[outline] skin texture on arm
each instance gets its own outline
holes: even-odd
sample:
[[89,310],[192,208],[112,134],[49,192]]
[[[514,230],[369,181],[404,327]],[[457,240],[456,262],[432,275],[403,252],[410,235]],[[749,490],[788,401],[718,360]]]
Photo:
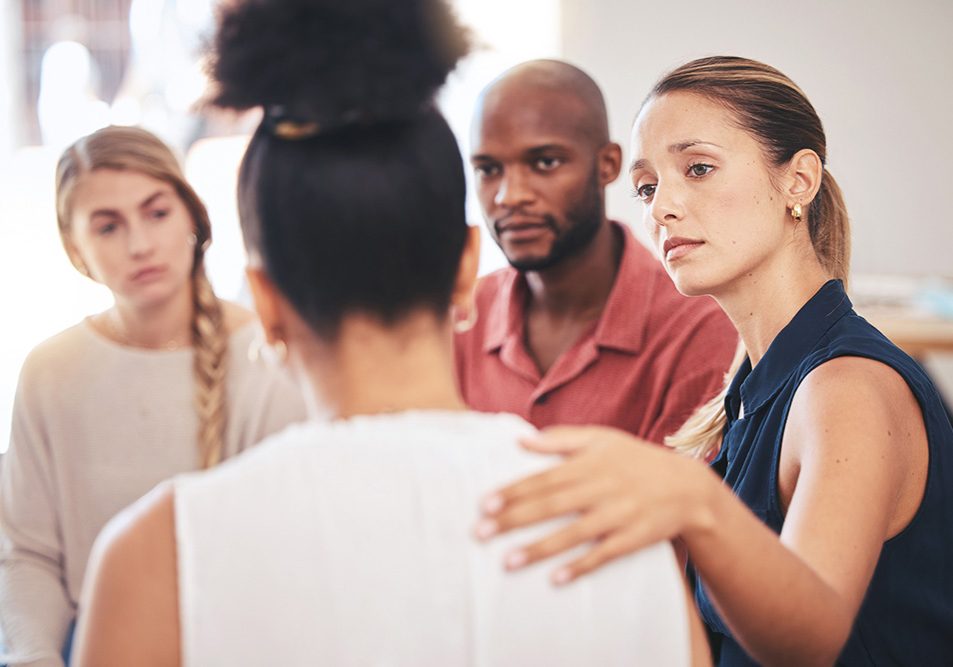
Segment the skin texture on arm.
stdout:
[[[780,492],[788,516],[780,540],[702,464],[653,447],[611,429],[558,428],[528,446],[536,450],[571,453],[565,464],[513,485],[490,497],[485,508],[490,516],[477,529],[484,536],[569,512],[581,512],[580,520],[526,549],[528,563],[550,556],[582,542],[595,541],[594,548],[553,575],[558,584],[569,581],[613,559],[660,540],[682,537],[701,577],[736,638],[761,664],[832,664],[847,639],[884,541],[901,530],[915,513],[925,486],[927,446],[921,415],[909,388],[894,371],[875,361],[843,357],[820,366],[801,384],[792,406],[782,452]],[[909,441],[907,448],[897,448],[897,433]]]
[[181,664],[173,495],[171,485],[162,485],[113,520],[100,536],[93,551],[78,625],[74,664],[78,667],[118,667],[132,665],[144,667],[175,667]]

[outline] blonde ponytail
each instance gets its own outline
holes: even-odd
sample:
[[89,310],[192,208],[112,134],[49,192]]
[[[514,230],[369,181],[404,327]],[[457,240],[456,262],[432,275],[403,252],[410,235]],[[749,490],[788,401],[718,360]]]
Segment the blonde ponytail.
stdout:
[[822,266],[832,277],[842,280],[846,287],[848,280],[851,246],[849,220],[841,189],[829,171],[825,167],[820,188],[809,209],[808,224],[812,245]]
[[665,438],[665,444],[682,453],[695,458],[708,458],[710,454],[717,452],[720,447],[727,418],[724,405],[729,385],[748,354],[740,340],[734,357],[726,374],[723,387],[717,395],[698,408],[675,433]]

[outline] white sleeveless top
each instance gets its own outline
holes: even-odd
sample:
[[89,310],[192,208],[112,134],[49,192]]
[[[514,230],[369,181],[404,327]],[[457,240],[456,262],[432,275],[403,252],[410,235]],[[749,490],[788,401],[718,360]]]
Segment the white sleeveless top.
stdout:
[[187,667],[266,665],[456,666],[687,665],[691,661],[684,585],[670,544],[655,545],[559,589],[548,578],[562,557],[509,574],[503,567],[504,554],[553,530],[562,520],[513,533],[482,544],[472,537],[480,499],[502,485],[551,465],[554,459],[521,451],[515,440],[534,429],[514,415],[421,411],[292,426],[249,452],[209,472],[184,475],[175,480],[175,507],[183,665]]

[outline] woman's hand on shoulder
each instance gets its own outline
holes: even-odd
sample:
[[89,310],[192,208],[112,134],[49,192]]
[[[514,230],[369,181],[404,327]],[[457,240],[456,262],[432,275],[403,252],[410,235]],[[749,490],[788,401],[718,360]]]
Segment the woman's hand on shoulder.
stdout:
[[535,452],[566,455],[566,460],[555,467],[517,482],[490,495],[483,503],[483,518],[476,527],[477,536],[483,540],[500,533],[568,514],[578,514],[578,518],[549,536],[508,554],[507,565],[512,570],[555,555],[590,541],[593,545],[584,555],[558,569],[553,576],[554,583],[565,583],[597,568],[614,559],[660,541],[673,539],[695,528],[708,527],[714,520],[708,511],[706,494],[720,485],[712,473],[700,462],[681,456],[669,449],[640,440],[624,432],[604,427],[553,427],[521,443]]

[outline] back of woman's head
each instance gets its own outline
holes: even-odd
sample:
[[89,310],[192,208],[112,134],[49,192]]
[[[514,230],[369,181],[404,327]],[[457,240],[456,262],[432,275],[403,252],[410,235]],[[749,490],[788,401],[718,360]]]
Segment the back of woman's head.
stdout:
[[[776,167],[784,165],[801,149],[813,149],[825,166],[827,159],[826,139],[822,124],[814,108],[801,89],[780,71],[760,62],[739,57],[715,56],[695,60],[681,66],[664,76],[651,91],[649,98],[673,92],[687,92],[697,94],[722,105],[732,112],[739,125],[758,140],[769,163]],[[808,208],[806,217],[812,245],[821,264],[832,276],[846,281],[849,269],[850,235],[847,214],[840,189],[825,167],[819,192]]]
[[102,169],[137,172],[171,185],[190,213],[196,234],[194,271],[200,270],[205,251],[211,241],[211,226],[206,207],[186,180],[176,156],[168,146],[150,132],[136,127],[111,126],[99,130],[78,140],[64,151],[57,164],[55,188],[57,221],[61,238],[69,251],[68,242],[71,226],[73,195],[83,176],[91,171]]
[[433,104],[433,95],[468,47],[467,38],[443,0],[246,0],[224,11],[217,37],[213,72],[219,87],[217,104],[241,109],[262,105],[266,113],[245,154],[240,176],[239,208],[246,245],[284,296],[318,335],[333,340],[345,315],[359,311],[390,325],[415,310],[426,309],[442,317],[447,313],[466,236],[464,167],[454,136]]

